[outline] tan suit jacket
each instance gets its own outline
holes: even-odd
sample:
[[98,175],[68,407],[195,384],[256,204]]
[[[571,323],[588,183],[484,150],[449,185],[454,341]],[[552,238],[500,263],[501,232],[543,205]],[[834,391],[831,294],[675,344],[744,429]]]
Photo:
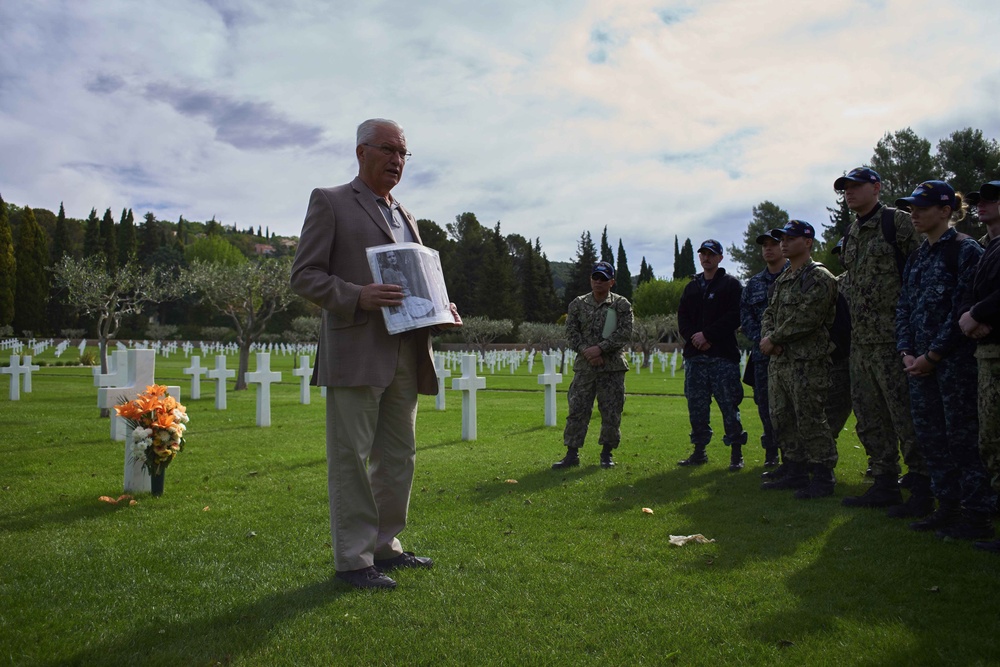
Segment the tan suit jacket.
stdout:
[[[322,324],[312,384],[335,387],[371,386],[385,388],[392,382],[396,370],[400,337],[388,334],[381,311],[363,311],[358,306],[361,287],[374,282],[365,251],[369,247],[395,242],[394,237],[371,191],[358,176],[351,183],[331,188],[316,188],[312,193],[291,272],[291,286],[294,292],[323,308]],[[437,394],[437,386],[429,335],[427,328],[399,335],[418,337],[418,392],[426,394]],[[415,241],[420,242],[418,228],[412,215],[400,206]]]

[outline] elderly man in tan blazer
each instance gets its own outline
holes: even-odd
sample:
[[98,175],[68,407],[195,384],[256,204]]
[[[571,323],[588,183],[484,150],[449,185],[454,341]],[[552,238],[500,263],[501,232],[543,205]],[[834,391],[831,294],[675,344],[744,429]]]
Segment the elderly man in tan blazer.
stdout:
[[[421,242],[415,220],[390,194],[402,175],[408,153],[402,127],[387,119],[371,119],[358,126],[356,153],[360,172],[351,183],[331,188],[317,188],[312,192],[291,274],[292,290],[323,308],[323,320],[312,384],[328,387],[326,429],[330,518],[337,578],[360,588],[395,588],[396,582],[384,573],[397,568],[430,568],[432,560],[403,551],[397,536],[405,527],[415,461],[415,424],[418,393],[436,394],[437,388],[428,328],[389,336],[380,308],[401,305],[404,295],[400,285],[374,284],[365,251],[368,247],[395,242]],[[456,325],[462,324],[452,303]]]

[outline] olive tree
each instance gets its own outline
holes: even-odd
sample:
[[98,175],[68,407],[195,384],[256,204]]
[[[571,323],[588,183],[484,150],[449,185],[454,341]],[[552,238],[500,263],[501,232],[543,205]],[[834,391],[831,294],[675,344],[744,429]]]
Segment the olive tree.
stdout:
[[248,369],[251,348],[264,332],[268,322],[273,315],[288,308],[296,298],[289,285],[290,258],[277,259],[265,259],[234,264],[216,263],[196,260],[186,269],[182,271],[179,281],[184,290],[193,294],[199,302],[207,305],[230,319],[236,332],[236,341],[239,348],[239,364],[235,390],[247,389],[245,375]]

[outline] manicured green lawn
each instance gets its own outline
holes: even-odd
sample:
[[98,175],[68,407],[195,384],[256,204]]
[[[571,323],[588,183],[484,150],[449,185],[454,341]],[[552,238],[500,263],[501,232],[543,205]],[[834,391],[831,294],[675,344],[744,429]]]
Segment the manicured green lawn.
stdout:
[[[201,400],[184,399],[191,417],[188,446],[167,472],[166,495],[113,506],[97,499],[121,494],[123,446],[108,439],[108,421],[99,419],[89,369],[47,367],[34,374],[34,391],[15,403],[8,401],[5,375],[0,396],[0,665],[664,665],[1000,665],[1000,560],[962,543],[944,543],[873,511],[848,510],[838,499],[864,490],[864,457],[850,424],[840,438],[837,497],[803,502],[784,492],[759,492],[762,450],[748,446],[746,470],[731,475],[720,436],[710,447],[710,464],[693,470],[674,465],[690,451],[681,376],[630,373],[618,468],[597,467],[597,413],[580,468],[561,474],[548,467],[565,452],[560,441],[569,373],[560,387],[558,427],[544,428],[542,390],[526,367],[489,376],[479,401],[478,441],[462,442],[460,393],[448,391],[446,412],[435,411],[433,397],[420,398],[417,470],[404,546],[437,561],[432,571],[398,571],[399,589],[387,593],[349,590],[333,580],[325,480],[323,400],[314,388],[311,406],[300,405],[292,357],[273,356],[272,367],[285,375],[274,391],[271,428],[256,428],[254,391],[230,393],[227,412],[214,410],[213,384],[203,384]],[[157,360],[158,381],[191,390],[183,356]],[[668,536],[702,533],[716,543],[672,548]],[[749,394],[742,409],[753,444],[761,429]]]

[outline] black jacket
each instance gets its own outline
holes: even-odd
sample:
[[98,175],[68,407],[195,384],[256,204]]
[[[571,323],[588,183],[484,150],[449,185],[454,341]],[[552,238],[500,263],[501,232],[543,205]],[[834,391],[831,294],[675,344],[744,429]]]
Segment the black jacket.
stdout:
[[[684,357],[704,356],[725,358],[739,363],[740,355],[735,333],[740,324],[740,301],[742,286],[739,281],[720,267],[711,281],[705,281],[703,272],[698,274],[689,282],[682,294],[678,311],[679,332],[685,340]],[[691,337],[700,330],[711,344],[709,350],[702,352],[691,343]]]
[[961,314],[969,310],[977,322],[991,325],[994,329],[986,337],[977,340],[977,344],[986,345],[1000,344],[1000,237],[991,240],[977,267],[971,294],[966,294],[960,309]]

